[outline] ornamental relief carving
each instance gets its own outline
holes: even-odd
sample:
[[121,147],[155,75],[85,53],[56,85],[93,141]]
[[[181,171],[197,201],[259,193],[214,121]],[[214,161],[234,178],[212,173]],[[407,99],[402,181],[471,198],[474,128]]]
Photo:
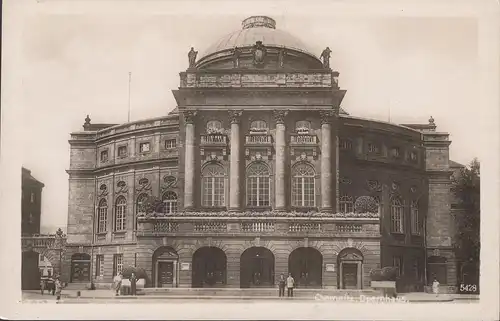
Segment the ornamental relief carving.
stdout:
[[239,124],[241,120],[242,112],[243,111],[237,110],[232,110],[230,111],[229,112],[229,117],[231,124]]
[[367,185],[367,189],[372,192],[381,192],[382,190],[382,184],[377,180],[368,180],[366,181]]
[[183,114],[185,121],[188,124],[192,124],[196,121],[195,120],[197,113],[196,111],[184,111]]
[[320,111],[320,116],[321,124],[331,124],[333,120],[333,118],[335,114],[334,110],[326,110],[324,111]]
[[104,183],[103,183],[99,185],[98,192],[98,197],[105,197],[109,194],[108,185]]
[[136,185],[136,191],[139,192],[150,191],[152,190],[152,186],[151,183],[148,178],[144,177],[141,178],[140,177]]
[[115,194],[124,194],[128,193],[128,188],[127,183],[123,180],[119,180],[116,187]]
[[202,156],[201,161],[202,165],[207,162],[219,161],[223,161],[227,160],[227,149],[225,148],[210,148],[212,149],[201,148],[200,151],[200,155]]
[[284,110],[274,110],[273,112],[273,116],[276,123],[277,124],[283,124],[285,123],[285,119],[288,114],[288,111]]
[[302,148],[292,147],[290,149],[290,154],[292,158],[292,162],[303,161],[305,160],[312,161],[318,158],[318,151],[316,147],[306,147]]
[[272,149],[273,148],[270,147],[266,148],[246,148],[245,151],[245,155],[247,160],[256,161],[268,161],[273,158],[272,157]]

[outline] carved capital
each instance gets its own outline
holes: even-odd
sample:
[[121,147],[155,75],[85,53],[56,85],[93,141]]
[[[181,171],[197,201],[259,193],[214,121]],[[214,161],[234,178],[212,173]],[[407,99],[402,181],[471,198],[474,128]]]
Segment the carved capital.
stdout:
[[188,124],[193,124],[195,120],[196,114],[197,114],[196,111],[184,111],[183,113],[185,121]]
[[331,124],[333,120],[333,118],[335,114],[334,110],[326,110],[324,111],[320,111],[320,114],[321,124]]
[[243,111],[237,110],[233,110],[229,111],[229,117],[232,125],[233,124],[239,124],[241,120],[242,112]]
[[274,110],[273,113],[274,118],[276,123],[279,124],[283,124],[285,123],[285,119],[288,113],[288,111],[284,110]]

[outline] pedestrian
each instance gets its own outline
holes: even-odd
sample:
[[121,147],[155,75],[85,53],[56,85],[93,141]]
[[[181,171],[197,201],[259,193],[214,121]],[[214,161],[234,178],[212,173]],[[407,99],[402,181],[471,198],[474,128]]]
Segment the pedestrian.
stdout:
[[283,272],[280,276],[279,283],[278,282],[279,290],[279,297],[284,297],[285,288],[286,284],[286,281],[284,277],[284,276]]
[[137,279],[135,273],[132,272],[131,276],[129,280],[130,280],[131,288],[131,295],[136,295],[136,285]]
[[57,303],[61,302],[60,301],[62,289],[62,284],[58,277],[56,277],[55,284],[56,304]]
[[290,272],[289,275],[286,281],[288,290],[288,297],[293,297],[293,293],[294,285],[295,281]]
[[46,280],[42,279],[40,281],[40,287],[41,295],[44,295],[45,285],[45,281]]
[[432,285],[432,289],[433,293],[437,296],[439,295],[439,287],[440,283],[438,282],[436,278],[434,278]]
[[120,271],[114,278],[113,280],[114,284],[113,284],[114,286],[115,296],[119,296],[120,288],[121,290],[122,278],[122,274]]

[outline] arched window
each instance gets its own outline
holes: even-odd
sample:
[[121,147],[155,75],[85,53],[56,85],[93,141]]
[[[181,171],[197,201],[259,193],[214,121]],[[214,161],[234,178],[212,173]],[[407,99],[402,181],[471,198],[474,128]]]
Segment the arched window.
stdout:
[[203,206],[208,207],[221,207],[225,206],[225,173],[223,167],[219,165],[214,164],[210,164],[203,169],[202,178],[202,189],[202,202]]
[[99,202],[98,211],[98,222],[97,231],[98,233],[102,233],[106,232],[107,220],[107,202],[104,198]]
[[222,129],[222,122],[217,120],[211,120],[207,122],[207,130],[215,129],[218,130]]
[[266,207],[270,206],[270,175],[268,167],[262,163],[253,163],[247,170],[247,205],[254,207]]
[[301,120],[296,122],[296,130],[302,130],[307,131],[311,129],[311,123],[309,121],[303,120]]
[[419,215],[418,202],[416,201],[412,201],[411,204],[411,233],[415,235],[419,235],[420,234],[420,230]]
[[146,211],[145,204],[148,198],[148,195],[146,194],[141,194],[137,197],[136,206],[136,212],[137,216],[139,216],[145,214]]
[[125,197],[121,196],[116,200],[115,211],[115,218],[114,227],[115,231],[124,231],[126,228],[126,201]]
[[177,212],[177,201],[178,199],[176,193],[171,191],[168,191],[163,194],[162,199],[165,205],[165,213],[173,213]]
[[299,164],[293,168],[292,181],[292,205],[298,207],[315,207],[315,173],[313,167],[307,164]]
[[402,202],[400,198],[395,198],[392,200],[391,207],[391,232],[396,233],[403,233],[404,229],[403,228],[403,213],[404,207]]
[[250,127],[251,130],[260,130],[267,129],[268,127],[266,122],[262,120],[255,120],[251,122]]
[[353,207],[354,201],[352,196],[343,195],[345,196],[340,197],[339,204],[341,214],[342,213],[350,213],[354,212],[354,205]]

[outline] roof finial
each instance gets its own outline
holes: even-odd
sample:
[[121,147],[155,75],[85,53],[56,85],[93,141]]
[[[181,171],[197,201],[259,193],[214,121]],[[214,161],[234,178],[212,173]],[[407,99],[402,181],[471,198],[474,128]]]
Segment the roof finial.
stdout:
[[83,127],[85,130],[90,127],[91,123],[91,120],[88,114],[85,119],[85,123],[84,123]]
[[433,117],[431,115],[429,119],[428,122],[429,120],[429,125],[435,125],[435,121]]

